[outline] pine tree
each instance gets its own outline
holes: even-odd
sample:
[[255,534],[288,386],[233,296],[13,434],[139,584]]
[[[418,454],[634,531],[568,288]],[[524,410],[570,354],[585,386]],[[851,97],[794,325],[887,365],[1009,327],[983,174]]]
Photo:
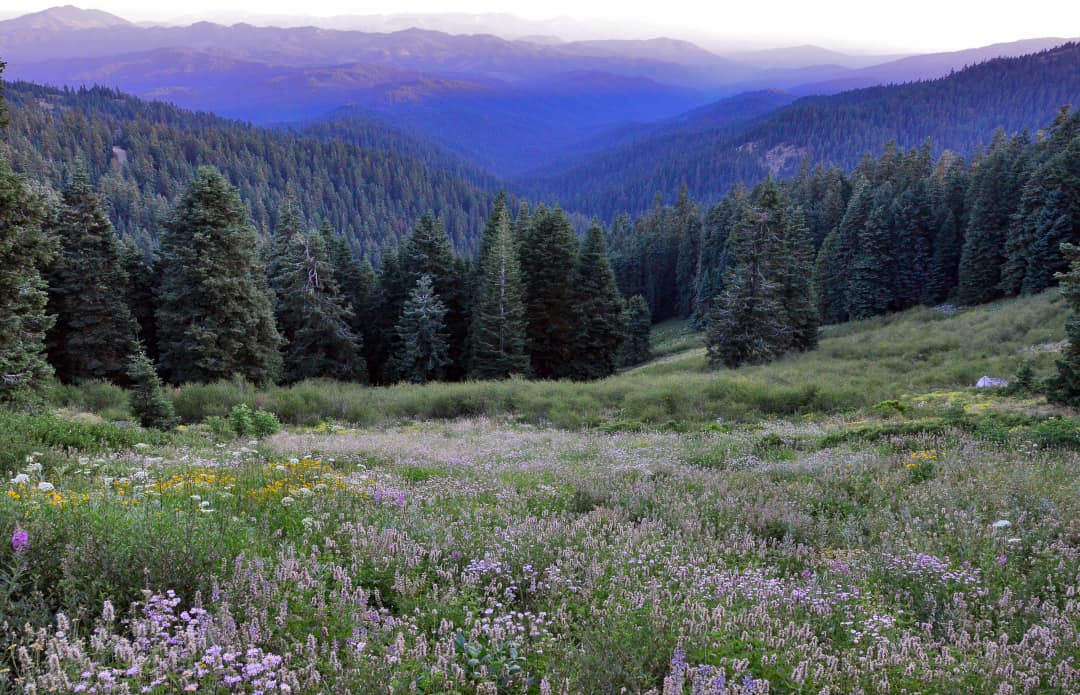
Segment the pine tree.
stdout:
[[47,273],[49,288],[49,309],[57,318],[46,337],[49,359],[59,379],[67,383],[103,378],[117,383],[126,382],[129,361],[135,350],[137,327],[128,304],[129,278],[124,266],[123,249],[105,214],[101,201],[92,189],[85,168],[79,167],[63,194],[61,203],[51,216],[47,226],[60,243],[60,251]]
[[474,379],[500,379],[516,374],[526,374],[528,370],[528,358],[525,352],[525,322],[520,273],[516,246],[504,194],[500,193],[481,240],[477,271],[478,277],[469,333],[468,376]]
[[650,337],[651,325],[651,318],[647,303],[642,295],[634,295],[627,304],[627,313],[626,328],[619,355],[618,362],[620,366],[631,366],[643,363],[651,359]]
[[298,213],[288,212],[283,215],[274,241],[269,270],[269,282],[276,300],[275,313],[279,332],[286,341],[283,350],[283,380],[288,383],[314,378],[329,378],[347,381],[363,381],[366,377],[366,368],[359,339],[350,328],[351,309],[338,287],[323,234],[311,234],[301,231]]
[[745,364],[757,364],[770,361],[787,349],[791,342],[791,328],[783,311],[782,290],[778,272],[782,267],[781,255],[783,247],[782,233],[775,219],[766,211],[750,207],[744,211],[732,231],[729,246],[731,254],[724,278],[724,288],[717,300],[706,333],[707,356],[711,365],[722,364],[732,368]]
[[397,375],[391,360],[398,347],[396,324],[411,288],[405,284],[405,278],[401,266],[399,249],[389,246],[383,249],[377,279],[377,289],[372,303],[374,320],[370,331],[365,342],[365,351],[370,380],[374,383],[384,384],[393,382]]
[[991,301],[1001,296],[1000,283],[1010,219],[1019,204],[1022,190],[1021,176],[1025,164],[1027,140],[1022,135],[1010,140],[999,130],[986,157],[979,163],[972,177],[969,192],[969,213],[959,271],[957,298],[963,304],[975,304]]
[[526,341],[532,375],[543,380],[574,377],[573,363],[580,320],[573,284],[576,275],[570,270],[576,266],[577,254],[577,242],[569,221],[560,209],[549,210],[540,207],[534,215],[527,237],[522,243],[521,257],[525,294]]
[[447,310],[445,319],[450,361],[443,373],[449,379],[459,379],[464,373],[465,351],[468,323],[465,278],[453,252],[449,237],[442,222],[429,214],[423,216],[405,243],[400,258],[400,265],[406,287],[413,288],[422,275],[430,276],[434,291]]
[[696,291],[701,270],[701,257],[702,227],[701,212],[697,204],[689,198],[685,183],[680,190],[674,212],[674,222],[678,239],[678,252],[675,270],[675,280],[677,292],[678,316],[685,318],[691,316],[697,302]]
[[161,292],[156,318],[162,369],[172,382],[207,382],[239,376],[260,384],[272,383],[280,373],[279,335],[275,326],[272,301],[258,256],[256,232],[247,221],[247,214],[238,193],[214,168],[202,167],[180,199],[165,224],[165,233],[161,242]]
[[169,429],[176,423],[173,405],[164,392],[162,383],[152,362],[140,348],[130,359],[127,372],[127,377],[131,384],[130,399],[130,407],[133,414],[142,426],[165,430]]
[[[869,216],[857,235],[856,250],[852,259],[846,301],[850,318],[856,320],[871,317],[885,312],[893,301],[894,265],[891,255],[890,231],[892,226],[891,213],[891,188],[887,182],[875,193]],[[919,272],[914,268],[902,268],[899,272]]]
[[791,331],[791,349],[803,351],[813,349],[818,343],[819,316],[813,287],[814,257],[809,234],[801,208],[785,210],[783,234],[785,247],[784,267],[781,271],[781,293],[784,312]]
[[[14,173],[4,157],[0,155],[0,403],[16,403],[33,400],[52,372],[45,357],[45,336],[53,321],[46,311],[47,299],[46,284],[41,272],[54,256],[57,244],[41,228],[46,214],[41,200],[30,192],[21,178]],[[0,126],[6,125],[4,105],[0,97]],[[0,61],[0,74],[5,65]]]
[[136,324],[138,339],[149,359],[153,361],[158,356],[156,334],[155,312],[157,301],[157,292],[158,278],[152,262],[148,263],[143,253],[130,237],[123,241],[122,256],[122,264],[128,277],[127,300],[129,311]]
[[450,362],[448,335],[445,331],[445,317],[448,310],[435,293],[430,276],[423,275],[418,280],[403,308],[396,329],[399,341],[398,352],[394,360],[398,378],[415,383],[425,383],[440,378],[444,369]]
[[593,379],[607,377],[615,371],[619,349],[626,329],[625,304],[619,292],[609,261],[603,231],[595,219],[589,229],[578,259],[576,277],[574,281],[575,303],[580,320],[575,343],[574,377],[578,379]]
[[855,180],[851,197],[838,227],[826,237],[818,254],[815,281],[821,321],[827,324],[839,323],[849,319],[850,313],[848,302],[851,280],[851,268],[859,243],[859,239],[873,209],[873,190],[871,182],[865,176],[859,175]]
[[1066,324],[1066,334],[1069,341],[1061,359],[1057,361],[1058,375],[1049,383],[1048,395],[1051,400],[1075,407],[1080,406],[1080,247],[1072,244],[1062,244],[1061,251],[1069,263],[1069,271],[1058,275],[1062,294],[1068,303],[1071,312]]

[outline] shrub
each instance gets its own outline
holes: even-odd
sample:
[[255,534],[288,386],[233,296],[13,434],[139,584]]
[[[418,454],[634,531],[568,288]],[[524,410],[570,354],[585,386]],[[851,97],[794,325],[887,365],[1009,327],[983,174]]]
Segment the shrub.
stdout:
[[128,375],[132,382],[130,405],[133,414],[143,427],[165,430],[172,428],[175,424],[175,416],[172,404],[163,392],[162,383],[150,359],[141,350],[132,358],[128,371]]
[[238,436],[243,436],[253,434],[255,430],[255,426],[252,411],[246,403],[242,403],[232,408],[229,415],[229,425],[233,432]]
[[262,410],[257,410],[251,417],[253,432],[256,436],[267,436],[277,433],[280,429],[280,423],[277,418],[273,413]]

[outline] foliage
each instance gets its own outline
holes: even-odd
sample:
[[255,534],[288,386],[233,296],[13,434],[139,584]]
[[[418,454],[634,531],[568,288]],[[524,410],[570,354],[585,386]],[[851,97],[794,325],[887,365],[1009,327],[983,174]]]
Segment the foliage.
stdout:
[[140,350],[130,361],[127,376],[131,384],[130,404],[131,412],[142,426],[165,430],[172,428],[175,424],[175,416],[172,403],[165,394],[161,381],[151,360]]
[[171,382],[210,381],[238,374],[260,384],[274,381],[280,372],[279,336],[275,325],[270,295],[257,254],[257,239],[237,190],[212,168],[203,167],[183,195],[167,221],[161,249],[160,267],[163,280],[156,317],[161,368]]
[[59,240],[60,251],[46,273],[49,286],[49,311],[57,317],[47,336],[49,360],[60,380],[66,382],[94,379],[105,379],[122,383],[126,381],[128,364],[135,351],[137,326],[128,304],[129,278],[123,263],[122,248],[105,214],[103,202],[92,190],[86,171],[78,169],[63,194],[62,200],[50,216],[47,225],[50,234]]

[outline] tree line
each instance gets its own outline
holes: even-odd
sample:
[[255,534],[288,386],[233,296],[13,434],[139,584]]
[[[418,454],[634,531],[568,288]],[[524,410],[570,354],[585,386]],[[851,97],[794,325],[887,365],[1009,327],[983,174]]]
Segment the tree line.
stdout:
[[[824,325],[859,319],[923,304],[950,302],[967,305],[1046,290],[1068,266],[1059,245],[1080,242],[1080,112],[1062,108],[1053,122],[1033,137],[1024,131],[1011,136],[998,129],[988,146],[967,160],[947,151],[934,160],[929,142],[905,152],[890,142],[879,157],[866,156],[850,175],[838,168],[803,166],[798,176],[784,181],[767,180],[752,191],[738,185],[706,211],[683,190],[673,207],[655,203],[653,210],[633,221],[625,213],[614,220],[609,239],[613,269],[623,295],[642,294],[655,320],[683,316],[716,336],[728,332],[739,301],[761,314],[745,320],[761,332],[775,336],[774,346],[784,346],[796,335],[809,335],[807,314],[812,309]],[[788,306],[784,313],[770,307],[785,297],[814,297],[808,305]],[[805,347],[813,341],[793,340],[791,347]],[[775,347],[758,355],[775,355]]]

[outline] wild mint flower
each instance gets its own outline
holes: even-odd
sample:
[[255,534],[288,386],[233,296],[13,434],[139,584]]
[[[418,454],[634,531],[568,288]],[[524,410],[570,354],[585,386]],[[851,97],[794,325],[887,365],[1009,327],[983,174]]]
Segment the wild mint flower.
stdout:
[[15,530],[12,536],[12,544],[13,550],[17,553],[21,552],[27,548],[29,544],[29,539],[28,532],[17,524]]

